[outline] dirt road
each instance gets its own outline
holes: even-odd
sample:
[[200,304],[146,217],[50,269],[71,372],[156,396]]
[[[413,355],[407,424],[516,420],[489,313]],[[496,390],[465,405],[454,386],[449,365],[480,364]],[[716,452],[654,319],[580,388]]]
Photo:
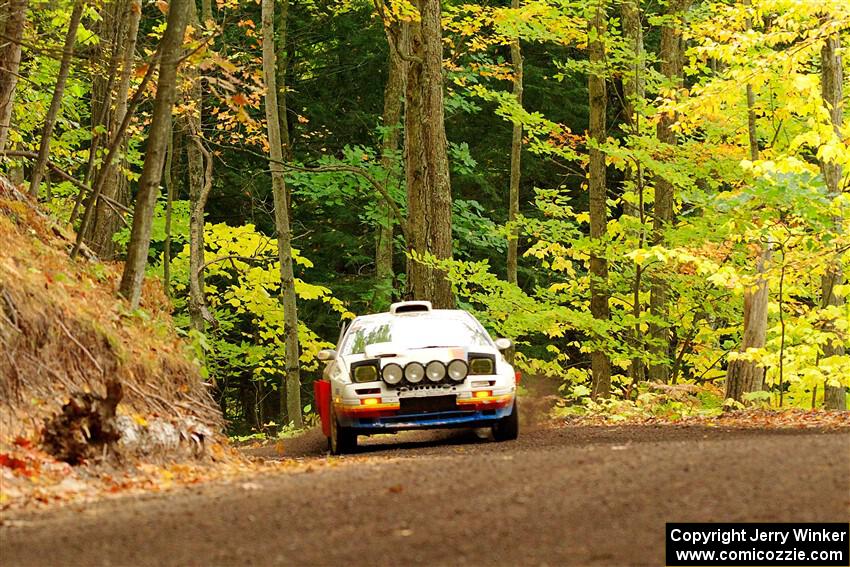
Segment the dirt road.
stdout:
[[[850,433],[743,431],[694,428],[653,427],[595,428],[538,428],[516,442],[500,444],[480,439],[473,433],[437,433],[408,436],[401,446],[375,438],[357,455],[340,459],[336,466],[315,466],[312,471],[272,475],[141,498],[128,498],[19,518],[0,527],[0,564],[5,565],[626,565],[637,564],[664,565],[664,524],[668,521],[850,521]],[[290,449],[320,464],[325,458],[317,435],[292,443]]]

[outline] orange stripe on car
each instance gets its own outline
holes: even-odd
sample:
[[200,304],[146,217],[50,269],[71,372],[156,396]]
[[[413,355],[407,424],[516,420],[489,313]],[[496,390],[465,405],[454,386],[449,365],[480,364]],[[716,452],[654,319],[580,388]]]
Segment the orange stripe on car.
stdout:
[[362,404],[355,405],[341,404],[337,403],[336,406],[337,411],[346,414],[353,414],[370,413],[378,411],[399,410],[400,407],[398,403],[383,403],[367,405],[360,405]]
[[491,408],[495,406],[502,407],[511,402],[513,398],[513,394],[507,394],[505,395],[491,396],[476,398],[477,397],[470,398],[458,399],[457,402],[458,406],[481,406]]

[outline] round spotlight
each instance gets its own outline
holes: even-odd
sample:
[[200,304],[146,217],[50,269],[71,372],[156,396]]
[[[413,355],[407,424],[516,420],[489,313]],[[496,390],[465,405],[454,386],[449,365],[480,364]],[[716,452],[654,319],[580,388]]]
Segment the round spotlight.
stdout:
[[408,382],[415,384],[421,382],[425,374],[425,368],[421,363],[417,362],[411,362],[405,366],[404,371],[404,375]]
[[425,372],[428,379],[433,382],[438,382],[442,380],[446,375],[446,366],[441,362],[436,360],[428,363],[425,368]]
[[464,380],[468,373],[468,367],[465,361],[456,358],[447,365],[447,371],[449,376],[453,381],[460,382]]
[[401,382],[404,376],[404,372],[401,366],[395,363],[390,363],[383,368],[382,372],[382,376],[385,382],[390,385],[395,385]]

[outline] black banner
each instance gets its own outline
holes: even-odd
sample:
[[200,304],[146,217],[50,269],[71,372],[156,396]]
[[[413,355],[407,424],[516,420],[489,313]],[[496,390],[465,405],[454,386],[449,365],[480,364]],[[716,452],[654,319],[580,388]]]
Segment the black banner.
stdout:
[[670,567],[725,566],[850,566],[850,525],[843,523],[667,523],[666,528],[666,565]]

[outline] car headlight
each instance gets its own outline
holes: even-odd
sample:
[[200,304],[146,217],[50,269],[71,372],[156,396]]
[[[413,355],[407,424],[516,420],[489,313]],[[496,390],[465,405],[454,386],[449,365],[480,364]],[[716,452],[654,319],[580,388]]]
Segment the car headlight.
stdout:
[[425,373],[428,379],[433,382],[438,382],[444,379],[446,375],[446,368],[444,364],[439,361],[436,360],[429,362],[425,368]]
[[460,382],[464,380],[468,373],[468,367],[465,361],[458,359],[454,359],[447,366],[447,373],[452,380],[456,382]]
[[404,369],[404,375],[408,382],[415,384],[420,382],[423,378],[425,374],[425,368],[421,363],[417,362],[411,362],[406,365]]
[[491,375],[495,374],[495,356],[491,354],[479,354],[469,353],[469,374],[474,375]]
[[378,368],[378,361],[373,360],[354,363],[351,366],[351,375],[353,382],[358,383],[370,382],[378,380],[379,373]]
[[400,383],[404,376],[404,372],[401,366],[395,363],[390,363],[383,368],[382,373],[383,380],[390,385],[396,385]]

